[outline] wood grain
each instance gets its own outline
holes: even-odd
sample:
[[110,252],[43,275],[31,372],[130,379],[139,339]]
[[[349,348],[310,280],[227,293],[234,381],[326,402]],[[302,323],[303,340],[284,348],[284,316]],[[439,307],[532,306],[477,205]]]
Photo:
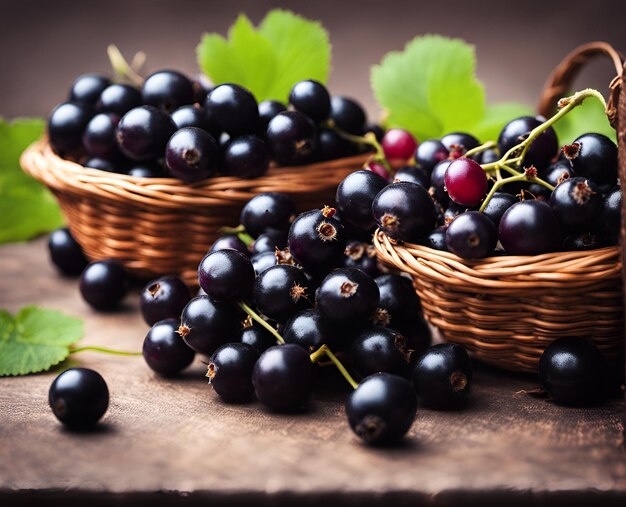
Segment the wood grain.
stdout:
[[[200,360],[179,380],[162,380],[153,375],[141,358],[114,357],[84,351],[71,359],[103,373],[111,392],[111,405],[98,431],[79,435],[64,430],[53,417],[47,405],[47,391],[55,373],[0,379],[0,505],[134,505],[244,505],[342,503],[349,505],[481,505],[567,504],[623,505],[626,498],[626,457],[621,448],[622,400],[587,409],[564,408],[516,392],[536,386],[533,376],[516,376],[481,367],[477,372],[473,403],[463,412],[436,412],[421,408],[404,446],[385,450],[365,448],[349,430],[342,405],[347,389],[333,370],[325,370],[308,413],[295,415],[272,414],[258,404],[227,405],[220,402],[207,384]],[[82,317],[87,322],[84,343],[139,351],[146,329],[137,311],[137,294],[130,296],[123,312],[95,314],[80,300],[76,282],[58,277],[48,263],[43,239],[31,243],[0,248],[0,306],[14,311],[24,305],[34,303]]]

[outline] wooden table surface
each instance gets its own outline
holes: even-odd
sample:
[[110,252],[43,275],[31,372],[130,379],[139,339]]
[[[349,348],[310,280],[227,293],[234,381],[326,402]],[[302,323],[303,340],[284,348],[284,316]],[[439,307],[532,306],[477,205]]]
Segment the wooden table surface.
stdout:
[[[17,378],[0,378],[0,505],[104,505],[114,501],[116,505],[266,505],[272,503],[307,505],[323,501],[351,505],[486,505],[565,504],[626,505],[626,456],[621,445],[622,402],[618,399],[594,409],[563,408],[516,392],[536,386],[535,379],[482,368],[477,371],[472,405],[462,412],[439,412],[421,409],[404,446],[383,450],[364,447],[349,429],[342,404],[348,390],[331,368],[326,372],[307,414],[278,416],[257,404],[229,406],[220,402],[204,378],[204,367],[199,360],[180,380],[161,380],[150,371],[141,357],[120,357],[84,352],[73,356],[72,362],[98,370],[108,381],[112,404],[96,432],[75,434],[67,431],[55,420],[47,404],[47,394],[54,372]],[[81,343],[139,350],[147,329],[137,311],[137,294],[132,294],[122,312],[103,314],[92,312],[80,299],[76,282],[58,277],[48,262],[44,239],[0,248],[0,306],[15,311],[28,303],[56,309],[85,319],[86,335]]]

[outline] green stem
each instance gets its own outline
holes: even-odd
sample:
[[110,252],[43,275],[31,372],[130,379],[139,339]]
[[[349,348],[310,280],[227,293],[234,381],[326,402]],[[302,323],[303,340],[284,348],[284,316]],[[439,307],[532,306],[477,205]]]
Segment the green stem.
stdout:
[[143,79],[126,60],[116,45],[112,44],[107,47],[107,53],[112,67],[116,75],[122,80],[126,79],[138,86],[142,85],[144,80]]
[[103,347],[93,346],[82,346],[84,347],[72,348],[70,349],[70,353],[73,354],[85,351],[93,351],[115,355],[128,356],[138,356],[143,354],[140,352],[133,352],[116,350]]
[[279,343],[283,344],[285,343],[283,337],[266,321],[253,310],[250,306],[243,302],[240,302],[239,305],[252,319],[258,323],[268,331],[276,338]]
[[238,234],[237,232],[237,237],[245,244],[249,247],[253,244],[255,240],[254,239],[251,235],[246,232],[239,232]]
[[330,359],[353,389],[357,389],[358,384],[352,377],[346,369],[341,362],[330,349],[327,345],[322,345],[321,347],[310,355],[311,361],[314,363],[318,362],[323,355],[325,355]]
[[493,148],[497,146],[497,143],[494,141],[487,141],[487,142],[468,151],[462,156],[465,157],[469,157],[476,154],[486,150],[489,149]]
[[383,164],[388,173],[392,175],[392,168],[387,160],[382,147],[376,138],[375,134],[372,132],[368,132],[363,136],[354,135],[340,128],[331,120],[327,124],[329,128],[333,130],[341,137],[357,144],[365,144],[373,147],[376,151],[375,160],[376,160]]
[[243,242],[249,247],[254,243],[254,239],[245,229],[244,225],[239,225],[236,227],[220,227],[219,232],[227,234],[235,235]]

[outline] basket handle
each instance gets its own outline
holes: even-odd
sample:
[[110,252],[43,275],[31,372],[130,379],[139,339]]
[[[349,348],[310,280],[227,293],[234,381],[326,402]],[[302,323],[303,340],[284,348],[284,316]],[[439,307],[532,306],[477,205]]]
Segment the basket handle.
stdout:
[[539,113],[545,117],[550,117],[554,112],[558,100],[570,92],[574,80],[583,66],[591,60],[599,56],[606,56],[610,58],[615,68],[616,75],[609,84],[609,96],[607,102],[606,113],[612,127],[617,129],[617,108],[624,67],[624,56],[607,42],[592,42],[578,47],[571,52],[558,64],[549,77],[544,86],[537,109]]

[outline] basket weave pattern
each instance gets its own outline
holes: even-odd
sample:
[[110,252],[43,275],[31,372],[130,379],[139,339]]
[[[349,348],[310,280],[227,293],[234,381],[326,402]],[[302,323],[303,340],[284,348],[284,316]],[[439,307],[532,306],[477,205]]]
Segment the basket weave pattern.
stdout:
[[272,167],[264,177],[253,179],[217,177],[188,185],[171,178],[138,178],[86,168],[57,156],[45,140],[40,140],[25,151],[21,159],[23,169],[50,188],[57,198],[73,235],[91,260],[110,258],[122,261],[127,269],[136,276],[147,278],[167,274],[179,274],[189,283],[196,283],[197,265],[218,236],[220,227],[238,225],[240,210],[247,201],[260,192],[284,192],[292,196],[300,212],[333,202],[337,184],[351,172],[361,167],[368,156],[362,155],[299,167]]

